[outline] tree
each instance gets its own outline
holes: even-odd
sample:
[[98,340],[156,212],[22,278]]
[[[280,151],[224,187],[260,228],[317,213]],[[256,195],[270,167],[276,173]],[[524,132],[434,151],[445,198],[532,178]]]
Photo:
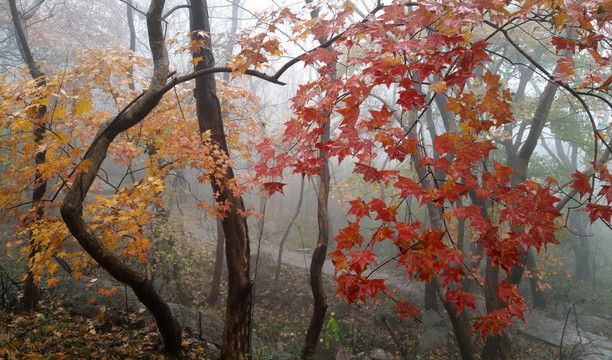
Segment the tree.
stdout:
[[[64,78],[57,77],[44,88],[31,87],[34,81],[2,85],[8,101],[2,101],[3,127],[11,136],[3,137],[2,160],[9,167],[2,177],[12,182],[1,191],[2,204],[23,204],[22,188],[29,188],[37,172],[53,180],[54,194],[67,187],[64,198],[54,196],[44,203],[50,208],[61,203],[61,215],[67,227],[50,211],[32,223],[22,212],[22,228],[49,244],[35,270],[51,269],[50,260],[68,236],[68,230],[97,263],[132,288],[155,317],[170,354],[180,355],[181,330],[137,260],[147,259],[147,239],[141,235],[148,207],[157,200],[142,195],[162,192],[167,169],[192,162],[203,168],[217,195],[216,214],[221,217],[227,241],[229,288],[222,358],[247,358],[251,299],[248,238],[242,192],[229,161],[229,151],[225,133],[213,73],[247,74],[275,83],[288,68],[300,62],[317,69],[316,78],[300,86],[292,101],[295,115],[285,124],[284,140],[292,145],[280,150],[268,138],[260,143],[261,159],[255,171],[271,180],[263,185],[270,195],[282,189],[283,183],[275,180],[288,168],[302,176],[328,178],[327,162],[332,158],[385,191],[348,200],[348,225],[335,236],[336,250],[330,254],[335,266],[338,294],[351,303],[377,297],[388,290],[384,280],[376,278],[378,244],[389,243],[396,247],[395,262],[409,277],[432,284],[450,315],[463,358],[475,358],[472,330],[484,337],[493,332],[505,338],[505,326],[522,316],[527,307],[517,285],[530,249],[540,251],[555,241],[562,209],[570,197],[581,202],[591,221],[601,220],[610,227],[610,173],[605,165],[611,149],[597,127],[596,110],[609,105],[609,61],[610,2],[554,5],[545,2],[489,3],[432,2],[379,4],[355,23],[352,3],[334,5],[311,15],[317,3],[296,10],[284,7],[265,17],[238,41],[242,49],[226,67],[215,67],[206,33],[209,29],[206,1],[191,2],[195,72],[180,76],[169,72],[162,22],[164,1],[152,0],[147,15],[153,71],[145,91],[139,94],[107,85],[116,74],[104,63],[113,60],[125,78],[130,64],[119,64],[117,52],[88,52],[103,61],[87,63],[90,78],[75,76],[71,87],[80,89],[91,98],[80,97],[70,88],[63,96]],[[593,129],[593,160],[586,170],[573,172],[571,183],[559,185],[555,179],[530,178],[527,169],[534,144],[529,137],[525,152],[517,157],[517,168],[496,161],[493,134],[513,120],[511,86],[525,87],[525,82],[505,78],[508,68],[525,67],[545,79],[545,99],[556,87],[579,102]],[[86,202],[93,181],[106,178],[100,168],[109,153],[129,163],[135,133],[145,137],[155,151],[146,162],[146,175],[103,202]],[[30,165],[40,146],[33,145],[30,118],[52,99],[58,99],[52,109],[58,118],[92,116],[82,124],[96,136],[72,138],[74,123],[63,123],[45,136],[49,162]],[[163,97],[169,90],[195,78],[199,133],[167,138],[171,131],[191,131],[177,125],[180,115],[160,116],[175,104]],[[491,273],[485,292],[469,291],[463,280],[474,278],[464,240],[472,237],[477,256],[485,257]],[[529,53],[529,45],[515,42],[513,28],[528,34],[553,34],[547,48],[556,61],[545,65]],[[290,41],[312,49],[286,62],[271,76],[260,71],[272,69],[271,61],[289,51],[280,40],[281,28],[290,30]],[[304,353],[305,358],[314,352],[325,310],[325,294],[319,291]],[[313,265],[325,258],[327,242],[326,181],[320,181],[320,234]],[[423,138],[424,117],[435,102],[445,128]],[[101,78],[99,91],[109,96],[108,111],[92,110],[93,92],[89,79]],[[398,299],[395,305],[402,317],[415,316],[420,310],[408,300]],[[398,217],[400,210],[411,214],[416,202],[426,210],[427,217]],[[506,47],[515,49],[527,62],[518,65],[506,57]],[[475,313],[478,296],[493,304],[484,313]],[[148,116],[164,126],[135,128]],[[320,267],[312,266],[313,290],[320,284]],[[195,153],[198,161],[179,155],[179,146]],[[572,186],[565,199],[556,198],[554,191]],[[569,27],[576,33],[571,38],[563,34]],[[508,44],[500,47],[492,43],[499,38]],[[530,129],[541,130],[544,118]],[[394,99],[383,104],[370,98]],[[527,131],[521,123],[516,131]]]
[[168,72],[168,61],[161,22],[164,1],[152,0],[147,15],[147,20],[150,44],[155,66],[150,86],[133,104],[130,108],[114,117],[101,128],[81,162],[86,166],[81,166],[71,186],[69,187],[61,207],[62,217],[71,233],[92,258],[114,277],[132,287],[138,298],[151,312],[155,318],[166,345],[168,351],[171,355],[179,356],[181,351],[181,327],[174,318],[168,306],[159,296],[152,283],[144,273],[135,270],[127,265],[107,248],[98,238],[89,226],[83,216],[83,202],[107,153],[107,149],[116,136],[138,123],[149,114],[161,99]]
[[[33,57],[28,40],[25,33],[25,27],[24,22],[33,16],[44,0],[34,1],[27,9],[24,16],[19,12],[16,5],[15,0],[9,0],[9,5],[16,36],[18,46],[23,59],[27,66],[31,76],[36,82],[38,87],[44,87],[46,83],[45,75],[42,71]],[[30,234],[28,262],[26,279],[24,285],[24,294],[22,300],[22,304],[24,309],[32,311],[37,305],[38,301],[38,286],[34,268],[36,266],[35,262],[41,247],[34,236]],[[40,171],[36,171],[33,180],[32,202],[35,215],[34,221],[40,220],[43,216],[44,210],[43,206],[41,202],[45,195],[47,186],[47,182],[41,175]],[[36,144],[40,144],[44,137],[46,130],[46,124],[43,123],[43,118],[47,110],[47,105],[41,104],[35,112],[34,125],[33,131]],[[41,165],[45,163],[46,153],[44,149],[35,153],[35,161],[36,165]]]
[[299,214],[301,209],[304,192],[305,179],[303,176],[300,183],[300,190],[299,197],[295,212],[291,219],[288,220],[287,226],[279,243],[279,248],[278,252],[276,269],[274,278],[277,282],[279,279],[281,270],[283,249],[288,236],[291,229],[295,224],[295,222]]
[[[576,4],[563,9],[549,7],[546,3],[520,2],[511,6],[479,3],[424,2],[403,4],[399,2],[375,8],[363,22],[351,23],[347,20],[354,7],[346,4],[318,19],[320,26],[307,27],[298,14],[282,14],[282,20],[294,22],[294,39],[330,39],[325,45],[301,57],[305,64],[318,66],[318,78],[302,86],[293,99],[295,115],[285,126],[285,140],[298,144],[291,153],[264,149],[258,173],[274,177],[285,167],[302,174],[319,174],[323,164],[313,156],[317,149],[327,151],[327,157],[351,163],[364,180],[384,185],[395,192],[385,198],[354,199],[347,214],[355,217],[335,238],[338,249],[330,254],[335,265],[338,293],[350,303],[377,297],[380,292],[388,290],[383,279],[376,279],[368,271],[376,268],[376,243],[387,241],[396,245],[398,265],[405,267],[408,275],[422,281],[439,282],[439,292],[453,321],[463,358],[474,358],[474,349],[465,326],[467,308],[476,309],[475,298],[481,295],[498,305],[489,307],[487,313],[472,316],[472,329],[484,337],[490,333],[505,334],[505,326],[516,318],[523,319],[526,304],[517,287],[530,249],[541,250],[549,243],[556,243],[555,232],[561,214],[554,205],[561,199],[553,196],[553,183],[527,177],[527,166],[557,88],[561,88],[580,102],[592,123],[595,148],[603,139],[596,129],[592,108],[583,99],[593,96],[609,107],[608,89],[611,78],[604,65],[609,58],[604,38],[609,29],[610,5]],[[513,120],[511,90],[504,85],[496,67],[488,66],[493,55],[508,60],[493,50],[491,42],[499,36],[526,59],[528,65],[548,82],[533,122],[532,130],[518,155],[516,169],[491,160],[490,155],[496,148],[488,134]],[[465,264],[466,256],[448,227],[449,222],[465,221],[492,269],[499,266],[507,279],[492,282],[486,293],[480,295],[464,291],[460,283],[471,274]],[[448,131],[436,136],[431,144],[418,136],[422,117],[429,105],[428,96],[447,98],[446,110],[459,122],[456,133]],[[557,53],[555,69],[548,70],[513,39],[509,28],[553,33],[549,47]],[[397,218],[398,209],[411,197],[429,208],[429,229],[421,230],[422,221],[404,222]],[[381,154],[398,164],[415,155],[420,160],[413,165],[418,176],[411,179],[394,169],[381,168]],[[398,96],[394,106],[371,107],[366,100],[382,92],[395,90]],[[609,218],[605,204],[586,204],[592,220]],[[364,240],[360,220],[368,217],[379,223],[374,235]],[[584,176],[575,174],[580,195],[596,194]],[[335,121],[334,137],[328,141],[319,140],[328,118]],[[403,299],[396,306],[403,316],[415,315],[419,310]],[[356,71],[337,80],[331,75],[339,62]],[[581,52],[589,57],[589,70],[575,67],[573,57]],[[423,156],[422,149],[432,148],[438,157]],[[480,207],[490,200],[495,204],[485,214]],[[577,36],[564,36],[567,27],[575,30]],[[551,16],[552,22],[539,21],[540,16]],[[365,49],[358,55],[350,51],[356,48]],[[399,125],[394,119],[396,108],[399,113]],[[608,182],[605,171],[598,179]]]
[[[211,289],[206,302],[211,305],[216,303],[220,295],[221,278],[223,266],[223,260],[225,245],[225,236],[221,219],[218,218],[216,223],[217,229],[217,242],[216,253],[213,272],[213,276],[211,280]],[[232,23],[228,39],[224,49],[225,51],[225,62],[227,63],[232,54],[234,45],[239,21],[238,16],[239,16],[240,4],[239,2],[232,2],[232,15],[231,19]],[[227,118],[228,112],[223,110],[225,104],[221,103],[222,118]],[[227,83],[230,79],[230,73],[223,73],[223,80]]]
[[[222,359],[245,359],[250,352],[250,329],[252,298],[252,285],[250,277],[250,248],[247,225],[245,217],[246,211],[241,197],[237,196],[232,184],[235,180],[233,170],[230,166],[220,167],[219,172],[211,175],[211,184],[216,197],[216,202],[228,210],[220,211],[226,243],[226,256],[228,267],[228,293],[223,340],[220,355]],[[224,131],[220,102],[216,95],[214,75],[210,74],[196,78],[195,94],[200,131],[203,135],[208,133],[213,142],[219,146],[220,150],[216,163],[223,165],[229,157],[229,152]],[[200,30],[210,34],[210,26],[208,18],[208,6],[205,0],[193,0],[191,6],[191,28],[193,39],[204,43],[194,54],[195,71],[214,67],[214,60],[210,38],[199,35]]]

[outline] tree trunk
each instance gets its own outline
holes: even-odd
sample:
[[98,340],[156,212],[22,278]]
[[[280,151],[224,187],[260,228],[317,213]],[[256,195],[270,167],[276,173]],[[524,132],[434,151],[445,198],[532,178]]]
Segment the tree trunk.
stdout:
[[216,224],[217,232],[217,241],[215,253],[215,259],[213,271],[213,276],[211,282],[211,288],[206,300],[207,304],[211,305],[215,305],[219,299],[220,295],[220,289],[223,265],[223,261],[225,246],[225,236],[223,230],[223,224],[221,219],[217,218]]
[[275,275],[275,280],[278,281],[280,274],[282,262],[282,256],[284,245],[288,237],[288,235],[296,220],[300,212],[303,199],[305,180],[304,176],[302,176],[301,183],[299,199],[297,205],[296,210],[282,237],[279,245],[279,249],[277,259],[277,265]]
[[[312,256],[310,270],[310,283],[313,296],[313,311],[305,338],[305,342],[302,352],[302,359],[310,359],[315,353],[321,330],[323,326],[327,310],[326,297],[322,279],[322,269],[327,253],[329,237],[329,228],[328,205],[330,186],[330,174],[326,151],[322,147],[319,151],[319,156],[322,160],[320,175],[319,190],[317,196],[317,216],[319,232],[315,249]],[[323,130],[321,137],[321,142],[324,146],[330,139],[330,123],[329,119],[330,113],[326,112],[325,114],[329,121],[322,124]],[[333,82],[336,78],[336,64],[332,63],[333,71],[329,75]],[[315,8],[310,14],[313,19],[317,17],[319,12],[319,8]],[[321,45],[327,39],[318,39]],[[312,0],[305,0],[307,4],[312,3]]]
[[[319,231],[317,243],[312,257],[310,269],[310,283],[313,296],[314,304],[313,312],[307,332],[304,347],[302,351],[302,359],[309,359],[315,353],[321,330],[323,326],[326,313],[328,307],[326,303],[326,297],[322,279],[322,269],[327,253],[329,234],[328,209],[328,202],[330,187],[330,177],[329,166],[325,151],[321,149],[319,155],[323,160],[321,167],[319,189],[317,198],[318,200],[317,215]],[[324,132],[320,139],[323,144],[329,141],[330,135],[330,124],[328,122],[324,124]]]
[[[464,311],[457,317],[457,310],[454,304],[445,301],[445,292],[436,275],[428,285],[434,288],[438,297],[442,302],[451,321],[459,349],[463,360],[474,360],[476,352],[471,338],[469,320],[465,311]],[[420,159],[426,155],[421,147],[417,147],[417,155],[411,155],[411,162],[416,171],[419,181],[425,189],[435,189],[433,175],[424,168],[418,166]],[[427,202],[427,211],[430,221],[432,231],[439,231],[443,229],[443,223],[442,216],[439,209],[431,202]],[[416,137],[416,126],[413,126],[416,121],[416,113],[413,111],[408,114],[408,121],[404,122],[404,130],[408,132],[407,137]],[[446,130],[452,132],[456,127],[454,121],[447,124],[445,123]]]
[[[38,87],[42,87],[46,86],[45,74],[41,70],[37,63],[33,58],[25,32],[25,28],[22,17],[17,8],[15,0],[9,0],[9,5],[13,24],[15,29],[17,44],[23,59],[27,65],[31,76],[36,82]],[[28,261],[26,278],[24,284],[24,293],[21,302],[22,306],[27,312],[35,309],[38,303],[38,279],[36,279],[34,267],[36,266],[35,260],[37,255],[42,249],[30,232]],[[38,165],[44,164],[46,160],[46,150],[36,152],[35,159],[35,163],[37,167],[35,171],[32,198],[32,205],[36,210],[36,220],[42,219],[44,212],[44,207],[40,201],[44,198],[46,192],[47,184],[46,180],[43,180],[41,174],[38,170]],[[34,120],[33,132],[35,137],[35,144],[39,143],[43,140],[46,130],[43,120],[47,110],[46,105],[39,105],[36,116]],[[33,16],[36,11],[39,7],[42,1],[34,1],[28,9],[29,17]]]
[[[211,282],[211,290],[206,300],[207,304],[212,305],[216,304],[220,296],[220,289],[223,265],[225,246],[225,235],[223,231],[223,224],[220,218],[216,220],[217,231],[217,240],[214,266],[213,271],[213,276]],[[234,45],[238,24],[239,2],[235,0],[232,4],[232,23],[228,41],[225,48],[225,62],[227,63],[231,57],[231,53]],[[226,82],[230,80],[230,73],[223,73],[222,78]],[[222,113],[222,118],[226,118],[227,113]],[[223,110],[223,103],[221,107]]]
[[120,133],[136,125],[156,107],[163,95],[168,73],[168,62],[161,20],[165,0],[152,0],[147,15],[148,32],[154,67],[149,88],[127,108],[102,125],[82,161],[90,164],[77,174],[73,183],[68,189],[60,210],[62,217],[72,235],[94,260],[115,278],[131,287],[139,299],[153,315],[165,343],[166,349],[171,356],[181,357],[181,327],[174,318],[168,306],[161,298],[148,278],[141,272],[130,267],[104,245],[85,221],[83,214],[84,200],[106,156],[109,145]]
[[[247,359],[250,352],[249,346],[252,299],[252,285],[249,266],[250,256],[250,249],[246,219],[242,215],[245,209],[242,199],[234,194],[230,186],[234,178],[233,169],[229,166],[223,175],[218,177],[210,176],[214,194],[218,194],[217,202],[229,204],[229,208],[222,220],[223,228],[226,240],[226,255],[228,271],[228,293],[224,332],[220,355],[220,359]],[[195,91],[198,121],[201,134],[210,131],[212,141],[219,146],[225,157],[229,157],[229,153],[223,127],[220,104],[216,94],[216,88],[214,75],[205,75],[195,79],[196,86]],[[200,36],[194,31],[204,31],[210,33],[210,27],[207,4],[207,0],[191,0],[191,30],[194,37]],[[197,39],[205,42],[206,46],[194,52],[193,56],[203,58],[195,66],[195,71],[214,66],[214,58],[212,52],[210,37]]]
[[[525,141],[518,154],[516,169],[513,179],[513,185],[519,184],[527,179],[528,164],[534,151],[551,109],[558,85],[552,82],[548,82],[542,94],[539,99],[537,108],[534,114],[530,130]],[[510,353],[510,348],[509,344],[503,344],[501,340],[508,336],[504,333],[504,336],[487,336],[482,358],[499,359],[497,358],[507,359]],[[535,267],[534,259],[528,259],[531,256],[527,250],[522,257],[522,266],[513,266],[508,276],[508,281],[512,284],[518,285],[522,278],[524,272],[525,266]],[[545,299],[544,294],[537,288],[537,279],[531,279],[530,288],[535,307],[545,307]],[[489,294],[496,293],[497,285],[497,280],[495,280],[494,288],[490,289]],[[496,355],[484,354],[484,351],[494,351],[497,348]]]
[[[132,60],[136,49],[136,30],[135,30],[132,0],[125,0],[126,4],[126,13],[129,32],[129,50],[133,53],[130,56],[130,60]],[[130,66],[129,71],[129,80],[128,86],[130,90],[135,90],[134,76],[134,70],[133,66]]]
[[589,239],[588,239],[585,227],[586,221],[584,212],[573,211],[569,216],[569,225],[576,238],[576,242],[572,247],[575,257],[575,265],[574,275],[577,281],[591,280],[592,275],[591,266],[590,243]]

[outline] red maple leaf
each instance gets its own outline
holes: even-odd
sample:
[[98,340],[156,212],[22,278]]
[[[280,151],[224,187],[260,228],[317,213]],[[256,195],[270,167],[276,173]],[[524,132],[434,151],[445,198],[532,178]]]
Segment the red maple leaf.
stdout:
[[364,239],[360,232],[360,227],[358,223],[349,221],[348,225],[344,228],[340,230],[339,234],[333,238],[337,243],[337,250],[349,250],[354,247],[358,247],[362,244]]
[[589,177],[585,174],[577,170],[575,173],[571,174],[571,177],[574,178],[574,182],[569,186],[576,189],[579,193],[581,198],[586,194],[592,194],[593,190],[589,181]]
[[333,252],[331,252],[328,254],[334,265],[335,269],[335,273],[336,275],[339,271],[344,270],[347,268],[347,259],[343,252],[341,250],[337,250]]
[[358,222],[365,216],[369,216],[370,212],[370,209],[367,204],[364,203],[360,198],[357,199],[349,201],[349,203],[351,207],[347,213],[347,215],[351,215],[352,214],[356,216],[356,222]]
[[269,196],[270,196],[277,192],[284,194],[283,189],[283,188],[286,184],[285,183],[277,182],[267,182],[263,184],[263,187],[266,192],[267,191]]
[[392,308],[398,311],[400,315],[400,321],[401,321],[407,317],[409,317],[416,318],[416,317],[421,311],[409,301],[407,300],[399,300]]
[[337,60],[337,54],[330,50],[326,48],[321,47],[317,47],[317,48],[301,56],[300,59],[304,62],[304,66],[313,64],[317,61],[320,61],[326,64],[331,64],[332,62]]
[[468,307],[476,310],[475,296],[460,289],[452,289],[447,291],[445,301],[453,303],[457,309],[457,316],[466,308]]
[[403,176],[398,176],[398,180],[393,186],[401,190],[401,196],[404,197],[411,195],[415,196],[418,200],[421,196],[423,192],[423,188],[417,183],[411,179]]
[[366,268],[368,264],[372,263],[376,264],[376,257],[377,255],[368,250],[362,251],[357,251],[350,253],[351,259],[348,263],[348,267],[349,271],[353,271],[357,274],[362,274]]
[[378,198],[373,198],[368,204],[371,210],[377,212],[377,216],[374,220],[381,220],[387,222],[394,222],[397,211],[395,206],[388,206],[385,202]]
[[609,205],[602,205],[593,203],[589,203],[580,211],[584,211],[590,213],[588,214],[591,224],[600,218],[608,223],[610,223],[612,216],[612,207]]
[[393,114],[394,112],[388,109],[386,105],[383,105],[380,111],[374,110],[369,111],[372,117],[372,119],[367,122],[367,126],[372,130],[378,129],[389,123],[389,119]]

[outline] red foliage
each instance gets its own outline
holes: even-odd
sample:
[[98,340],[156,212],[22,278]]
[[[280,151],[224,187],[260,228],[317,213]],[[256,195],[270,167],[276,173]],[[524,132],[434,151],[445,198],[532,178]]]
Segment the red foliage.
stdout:
[[[337,249],[330,253],[335,269],[339,295],[351,302],[373,298],[386,289],[385,281],[364,275],[376,262],[374,245],[388,240],[397,247],[397,266],[405,268],[408,275],[424,282],[439,277],[446,294],[446,300],[453,303],[459,313],[468,308],[474,309],[477,296],[458,289],[468,274],[463,262],[467,255],[456,243],[451,228],[460,220],[465,220],[471,240],[483,246],[485,255],[508,274],[513,265],[521,265],[521,254],[531,246],[538,250],[550,243],[555,243],[556,220],[562,215],[554,205],[560,200],[551,194],[550,186],[558,185],[556,179],[547,179],[547,186],[533,180],[513,185],[510,177],[516,170],[490,159],[496,149],[491,134],[508,122],[513,122],[512,95],[505,79],[489,70],[479,71],[491,61],[488,51],[490,45],[479,30],[494,32],[511,22],[523,20],[550,9],[550,3],[542,1],[517,1],[510,10],[503,2],[478,1],[460,3],[444,1],[419,1],[418,6],[407,5],[398,1],[379,9],[359,23],[348,24],[350,8],[342,7],[339,17],[323,16],[315,26],[296,25],[295,39],[311,36],[319,40],[338,34],[333,46],[309,52],[301,58],[306,64],[321,64],[318,77],[299,88],[293,100],[294,116],[286,124],[284,140],[294,144],[291,155],[277,154],[268,147],[263,151],[258,174],[278,177],[286,167],[305,175],[317,175],[320,165],[319,150],[327,151],[327,157],[354,164],[353,172],[360,175],[364,182],[384,189],[378,197],[348,199],[348,214],[356,217],[334,237]],[[569,50],[569,54],[559,58],[552,79],[569,86],[577,79],[584,79],[582,87],[608,89],[605,79],[607,57],[597,50],[602,38],[599,33],[611,17],[610,13],[580,6],[555,9],[546,30],[552,34],[551,43],[558,52]],[[484,336],[489,332],[500,332],[517,317],[522,319],[527,306],[515,286],[502,280],[496,294],[506,307],[474,318],[474,329]],[[444,96],[448,103],[445,108],[456,125],[426,141],[420,135],[424,120],[423,116],[432,102],[431,95]],[[584,207],[592,221],[602,219],[609,223],[612,218],[610,176],[605,167],[596,165],[602,183],[598,196],[608,204],[589,204]],[[441,222],[425,226],[413,218],[412,209],[406,209],[407,217],[399,216],[413,197],[420,205],[431,204],[444,216]],[[582,197],[594,194],[588,175],[577,171],[572,185]],[[574,67],[574,58],[583,49],[595,60],[586,77]],[[410,302],[401,300],[395,306],[403,318],[419,312]],[[320,143],[324,124],[331,124],[332,140]],[[388,164],[406,163],[410,157],[418,169],[393,168]],[[344,73],[333,75],[331,66],[336,61],[341,62]],[[367,222],[371,237],[365,242],[361,222]],[[562,38],[567,26],[577,35],[571,39]],[[388,157],[383,169],[380,155]],[[480,204],[488,204],[484,212]],[[371,105],[377,100],[383,105]]]

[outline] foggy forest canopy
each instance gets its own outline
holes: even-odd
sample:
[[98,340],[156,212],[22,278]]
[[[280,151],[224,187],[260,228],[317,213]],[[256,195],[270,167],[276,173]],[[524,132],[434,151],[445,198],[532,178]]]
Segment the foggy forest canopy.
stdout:
[[394,359],[612,359],[612,231],[611,119],[612,105],[612,1],[538,0],[317,1],[93,0],[4,0],[0,5],[0,252],[0,358],[17,358]]

